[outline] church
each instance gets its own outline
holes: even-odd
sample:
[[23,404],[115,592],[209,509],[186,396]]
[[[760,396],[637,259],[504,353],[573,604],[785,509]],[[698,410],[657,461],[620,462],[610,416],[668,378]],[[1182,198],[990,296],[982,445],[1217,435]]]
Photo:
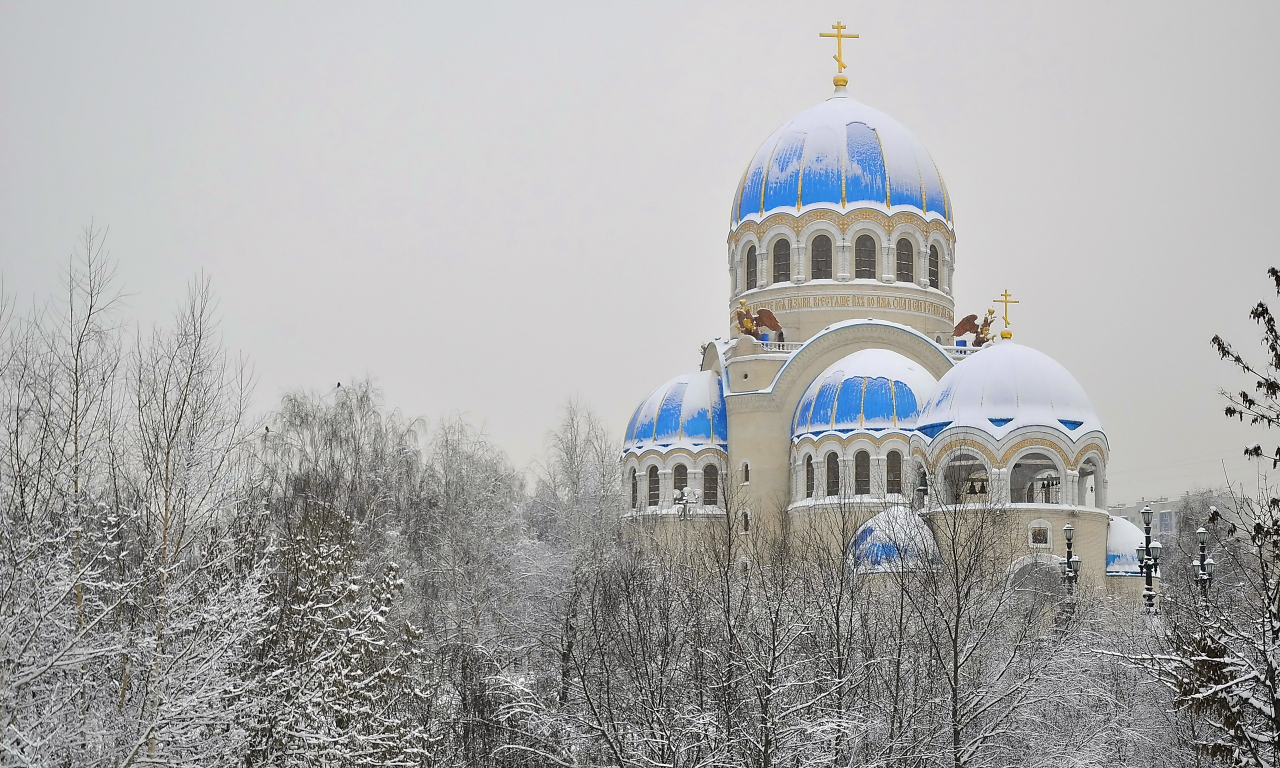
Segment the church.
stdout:
[[[1012,538],[1010,569],[1037,566],[1063,572],[1070,546],[1081,587],[1122,595],[1141,595],[1143,579],[1136,551],[1145,541],[1137,525],[1107,513],[1108,437],[1089,398],[1075,378],[1047,353],[1014,341],[1010,327],[1011,295],[992,285],[995,308],[957,320],[952,280],[958,263],[953,203],[937,163],[907,127],[850,95],[846,76],[837,74],[830,98],[786,121],[758,147],[736,187],[727,239],[729,333],[704,345],[700,369],[664,382],[639,404],[625,429],[622,457],[623,530],[670,542],[673,536],[706,535],[726,521],[743,533],[805,526],[835,515],[853,515],[858,529],[846,544],[850,567],[872,570],[906,566],[910,553],[894,541],[905,530],[928,540],[933,519],[940,511],[999,508]],[[837,46],[850,37],[833,25]],[[834,59],[843,73],[842,47]]]

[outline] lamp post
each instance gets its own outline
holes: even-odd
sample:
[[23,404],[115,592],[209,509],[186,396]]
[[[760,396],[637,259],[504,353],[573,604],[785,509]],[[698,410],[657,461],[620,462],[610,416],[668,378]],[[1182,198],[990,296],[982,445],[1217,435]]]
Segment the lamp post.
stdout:
[[1063,527],[1063,533],[1066,546],[1066,557],[1060,564],[1061,577],[1066,587],[1068,595],[1074,595],[1074,585],[1079,576],[1080,560],[1078,556],[1073,555],[1073,543],[1074,529],[1072,525],[1068,523]]
[[1207,599],[1208,589],[1211,584],[1216,563],[1211,559],[1207,557],[1207,549],[1208,531],[1201,526],[1196,532],[1199,547],[1199,551],[1197,580],[1203,597]]
[[1145,587],[1143,596],[1147,612],[1153,614],[1157,612],[1155,605],[1155,593],[1153,587],[1153,577],[1156,571],[1162,551],[1162,545],[1157,541],[1153,542],[1151,538],[1151,531],[1152,511],[1149,505],[1143,507],[1141,512],[1144,523],[1144,545],[1137,548],[1137,558],[1145,578]]

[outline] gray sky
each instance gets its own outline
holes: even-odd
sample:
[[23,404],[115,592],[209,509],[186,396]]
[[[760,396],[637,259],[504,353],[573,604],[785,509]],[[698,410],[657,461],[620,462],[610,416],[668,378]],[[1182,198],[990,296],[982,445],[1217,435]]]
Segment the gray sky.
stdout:
[[1279,261],[1271,233],[1279,168],[1276,3],[1111,2],[1007,3],[407,3],[0,3],[0,269],[7,290],[25,299],[50,293],[84,223],[106,224],[135,317],[146,323],[166,318],[197,271],[213,276],[227,342],[254,360],[263,409],[289,388],[331,389],[337,381],[372,375],[392,405],[411,415],[467,414],[522,465],[535,458],[567,397],[578,395],[621,431],[634,406],[657,385],[698,365],[700,343],[727,333],[725,241],[734,188],[758,145],[785,119],[829,96],[833,50],[816,35],[838,19],[863,36],[846,49],[853,96],[896,117],[926,145],[945,178],[957,214],[957,315],[981,311],[1006,286],[1023,302],[1014,309],[1016,338],[1051,355],[1075,374],[1092,398],[1112,441],[1111,500],[1170,494],[1230,477],[1252,491],[1255,471],[1238,457],[1245,443],[1271,437],[1224,422],[1216,388],[1239,383],[1207,345],[1215,331],[1255,350],[1248,308],[1266,295],[1265,268]]

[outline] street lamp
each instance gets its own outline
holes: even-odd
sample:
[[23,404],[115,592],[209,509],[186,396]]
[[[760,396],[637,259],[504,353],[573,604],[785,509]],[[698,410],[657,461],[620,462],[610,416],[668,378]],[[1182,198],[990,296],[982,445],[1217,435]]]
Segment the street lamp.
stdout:
[[1061,577],[1069,595],[1074,594],[1074,585],[1078,578],[1080,566],[1080,558],[1073,555],[1073,543],[1074,529],[1072,525],[1068,523],[1063,527],[1063,533],[1066,544],[1066,557],[1060,565]]
[[1208,532],[1204,527],[1200,527],[1196,532],[1199,547],[1199,551],[1197,580],[1203,597],[1207,598],[1208,589],[1211,584],[1213,571],[1216,565],[1213,560],[1207,557],[1207,550]]
[[1157,541],[1153,542],[1151,538],[1151,524],[1153,513],[1148,504],[1142,509],[1141,513],[1144,524],[1144,545],[1137,547],[1137,554],[1139,565],[1145,577],[1145,586],[1143,597],[1147,612],[1153,614],[1157,612],[1155,605],[1155,593],[1153,587],[1153,577],[1157,569],[1163,546]]

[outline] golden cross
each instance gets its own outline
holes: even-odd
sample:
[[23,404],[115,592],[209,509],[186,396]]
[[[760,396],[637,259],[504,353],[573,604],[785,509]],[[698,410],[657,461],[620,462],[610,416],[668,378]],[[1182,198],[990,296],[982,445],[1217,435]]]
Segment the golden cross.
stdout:
[[857,34],[841,34],[846,28],[839,20],[836,24],[831,27],[836,32],[832,33],[820,33],[820,38],[835,38],[837,41],[837,54],[833,57],[838,65],[838,73],[842,73],[847,66],[843,60],[842,45],[843,39],[855,39],[860,36]]
[[[1004,306],[1003,320],[1005,330],[1011,325],[1008,315],[1009,305],[1020,303],[1018,300],[1011,299],[1011,295],[1007,289],[992,303],[1002,303]],[[1001,333],[1001,337],[1007,339],[1012,337],[1011,333],[1006,330]]]

